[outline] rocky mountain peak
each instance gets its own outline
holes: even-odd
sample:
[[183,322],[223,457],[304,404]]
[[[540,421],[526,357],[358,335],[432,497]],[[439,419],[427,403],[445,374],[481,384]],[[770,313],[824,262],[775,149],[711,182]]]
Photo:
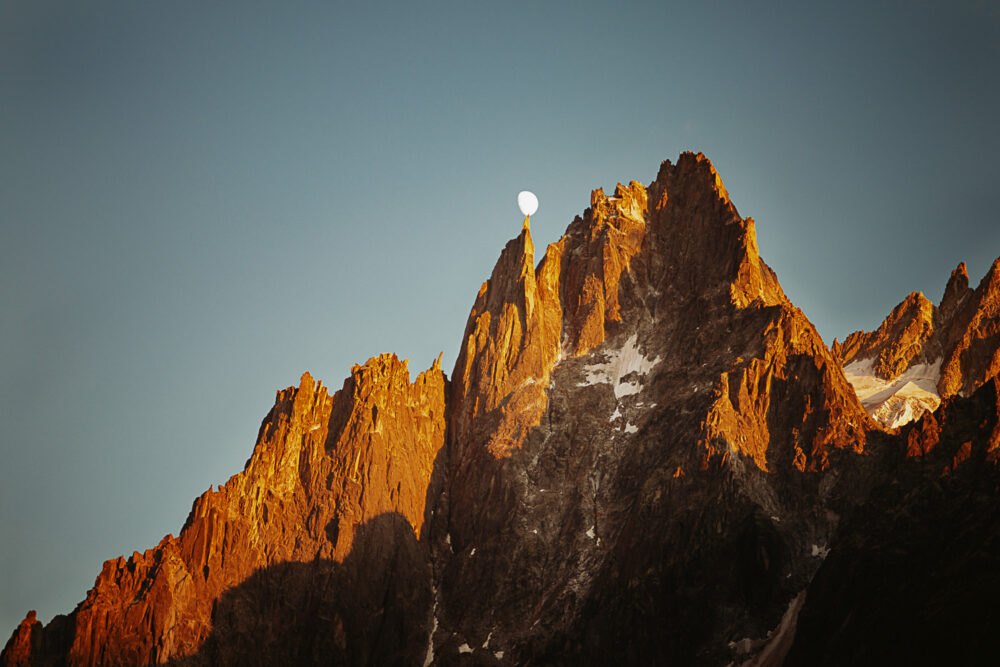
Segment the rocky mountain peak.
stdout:
[[[719,502],[741,504],[745,495],[775,499],[802,474],[828,474],[842,458],[863,451],[866,430],[874,428],[814,327],[786,298],[773,272],[759,257],[753,220],[740,218],[713,166],[703,155],[683,154],[675,165],[666,161],[651,186],[619,184],[611,196],[594,189],[589,206],[549,248],[530,281],[517,239],[508,245],[474,304],[454,377],[447,490],[438,506],[450,508],[437,549],[454,556],[439,593],[444,616],[451,618],[450,635],[460,645],[485,647],[493,636],[542,638],[542,627],[559,627],[570,633],[586,599],[601,609],[592,620],[614,628],[629,623],[624,601],[590,597],[605,577],[623,581],[655,570],[664,583],[686,557],[670,565],[630,557],[644,538],[643,517],[652,515],[672,526],[662,538],[686,544],[689,525],[682,516],[687,492],[710,478],[736,495]],[[524,374],[504,383],[515,371],[497,374],[494,359]],[[524,308],[526,291],[546,307]],[[545,336],[530,337],[544,322],[548,322]]]
[[958,394],[969,395],[1000,370],[1000,356],[996,353],[1000,339],[1000,264],[999,260],[993,264],[976,289],[971,289],[965,263],[960,263],[950,276],[939,305],[935,307],[920,293],[912,293],[892,310],[876,331],[853,333],[835,347],[848,377],[866,408],[883,426],[898,427],[917,418],[927,410],[935,410],[941,400]]
[[961,271],[956,280],[953,316],[950,322],[943,322],[941,326],[943,359],[939,389],[943,398],[958,394],[969,396],[983,383],[1000,370],[1000,267],[1000,257],[992,265],[975,290],[962,292],[959,288],[962,283]]
[[[938,436],[970,427],[963,403],[945,420],[929,416],[900,436],[879,430],[869,411],[884,425],[899,426],[918,395],[955,376],[959,392],[999,364],[1000,264],[972,291],[963,264],[954,271],[938,309],[919,293],[909,295],[875,332],[851,334],[832,354],[804,314],[791,304],[758,250],[754,220],[740,216],[713,164],[700,152],[662,163],[655,181],[592,190],[589,204],[537,263],[528,218],[475,296],[450,383],[436,361],[411,382],[408,362],[388,353],[354,366],[339,391],[332,393],[306,372],[297,385],[278,392],[243,471],[196,499],[184,527],[149,550],[107,561],[85,601],[43,628],[32,615],[15,630],[0,663],[75,664],[440,664],[722,664],[785,652],[766,637],[785,637],[844,516],[864,502],[882,465],[946,455],[949,474],[962,465],[964,445]],[[900,382],[874,410],[847,382],[862,364],[870,367],[871,383]]]
[[644,220],[648,204],[648,197],[646,188],[641,184],[632,180],[627,186],[620,183],[616,184],[614,195],[606,196],[602,187],[591,192],[591,202],[590,206],[592,226],[595,232],[612,218],[622,216],[635,221]]
[[590,206],[570,224],[563,238],[548,247],[544,259],[534,268],[534,247],[527,227],[504,248],[489,280],[482,285],[470,315],[454,375],[452,433],[462,449],[479,440],[497,457],[516,449],[544,413],[550,373],[560,359],[584,356],[605,342],[610,330],[652,308],[670,311],[679,303],[719,298],[737,306],[789,304],[773,272],[759,257],[753,220],[740,218],[715,168],[703,154],[683,153],[675,165],[668,160],[661,165],[657,179],[647,188],[635,181],[617,185],[611,197],[600,188],[591,192]]
[[8,641],[2,655],[3,664],[12,667],[28,667],[37,661],[37,657],[43,653],[43,644],[44,637],[42,624],[37,620],[36,610],[30,610],[15,630]]
[[957,310],[973,291],[969,286],[969,279],[965,262],[961,262],[952,273],[949,279],[939,306],[937,316],[943,324],[952,320]]
[[675,165],[669,159],[662,162],[655,181],[657,194],[661,197],[670,193],[674,196],[685,198],[693,194],[704,203],[717,199],[735,212],[726,189],[720,176],[712,163],[700,150],[698,153],[688,152],[681,153]]
[[664,272],[662,280],[669,287],[696,293],[719,290],[741,308],[759,299],[764,306],[788,302],[770,268],[760,259],[753,218],[740,218],[718,173],[710,161],[702,154],[683,153],[675,165],[666,160],[661,166],[656,180],[650,187],[652,232]]
[[936,350],[924,350],[933,330],[934,305],[920,292],[912,292],[888,315],[879,328],[872,332],[856,332],[849,335],[840,346],[842,359],[847,363],[855,359],[870,359],[875,376],[884,380],[893,380],[916,362],[936,354]]
[[506,245],[488,281],[481,286],[468,321],[464,342],[456,362],[452,392],[452,429],[460,443],[487,438],[489,451],[499,457],[516,445],[538,418],[544,396],[543,386],[559,352],[559,331],[561,327],[561,309],[558,304],[558,278],[552,267],[559,259],[559,248],[552,246],[536,272],[534,264],[534,247],[529,229],[525,227],[518,236]]

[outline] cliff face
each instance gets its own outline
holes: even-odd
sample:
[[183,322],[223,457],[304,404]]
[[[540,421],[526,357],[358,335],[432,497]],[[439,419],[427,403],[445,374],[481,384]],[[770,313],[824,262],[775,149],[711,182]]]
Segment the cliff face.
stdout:
[[975,291],[960,266],[937,309],[919,295],[908,297],[875,333],[853,335],[830,351],[758,254],[753,219],[740,217],[714,167],[703,155],[686,153],[662,164],[654,182],[593,191],[589,206],[537,263],[528,223],[506,247],[475,299],[450,383],[436,363],[411,384],[406,363],[386,354],[357,367],[335,395],[305,374],[299,387],[280,391],[243,472],[197,499],[179,537],[167,536],[153,549],[107,562],[84,603],[44,627],[30,614],[7,642],[0,664],[462,664],[637,663],[722,664],[757,659],[776,665],[789,649],[806,588],[855,515],[910,451],[913,466],[944,455],[956,471],[965,448],[945,455],[936,437],[950,428],[929,417],[898,436],[882,432],[848,381],[863,361],[880,383],[938,363],[942,395],[978,388],[997,363],[996,266]]
[[963,262],[952,272],[940,304],[936,307],[920,293],[912,293],[894,309],[877,330],[870,332],[855,332],[846,337],[843,344],[834,341],[834,352],[841,358],[848,376],[869,412],[885,427],[895,428],[914,420],[926,411],[936,409],[942,399],[957,395],[969,395],[1000,370],[1000,322],[997,315],[1000,310],[1000,267],[996,262],[975,290],[969,287],[966,267]]
[[[386,354],[357,367],[334,396],[305,373],[299,386],[278,392],[274,407],[262,423],[254,451],[243,472],[198,498],[178,538],[168,534],[156,547],[106,562],[87,598],[70,615],[46,629],[44,644],[64,650],[68,665],[113,665],[159,663],[185,656],[195,663],[235,662],[269,664],[276,655],[266,639],[282,640],[284,632],[303,631],[314,638],[314,647],[356,662],[378,650],[396,657],[413,653],[411,631],[423,636],[422,611],[430,605],[429,570],[417,540],[423,528],[426,495],[435,457],[445,442],[444,400],[446,381],[437,363],[410,384],[407,365]],[[387,588],[403,586],[406,598],[394,612],[408,620],[404,628],[371,633],[368,607],[380,607]],[[360,563],[367,575],[359,582],[349,575]],[[281,623],[274,623],[268,605],[281,609]],[[60,662],[57,649],[38,659]],[[253,646],[268,646],[270,653],[252,654]],[[281,592],[268,601],[269,587]]]
[[[447,519],[434,524],[433,547],[441,567],[436,655],[450,656],[466,645],[478,659],[608,661],[624,655],[633,660],[722,659],[732,632],[763,634],[820,563],[811,546],[825,542],[834,523],[832,509],[850,490],[833,472],[840,458],[858,458],[872,424],[815,329],[786,299],[772,271],[758,256],[753,220],[740,218],[713,166],[701,155],[684,154],[676,165],[665,162],[653,184],[618,186],[613,197],[594,191],[590,207],[549,250],[534,274],[536,297],[521,297],[530,266],[528,231],[506,249],[470,317],[463,352],[524,341],[507,359],[531,360],[532,366],[513,366],[508,406],[530,395],[532,408],[481,416],[482,396],[465,379],[492,376],[491,355],[462,354],[457,365],[450,408],[454,425],[449,437],[449,482],[437,505],[447,510]],[[498,321],[510,308],[531,302],[562,325],[561,336],[519,337],[520,318],[480,339],[481,321]],[[676,584],[698,570],[687,588]]]

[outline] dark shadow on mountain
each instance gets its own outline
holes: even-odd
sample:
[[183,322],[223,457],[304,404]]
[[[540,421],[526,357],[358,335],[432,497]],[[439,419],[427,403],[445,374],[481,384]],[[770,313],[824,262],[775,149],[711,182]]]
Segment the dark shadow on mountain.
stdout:
[[1000,385],[993,379],[968,398],[955,398],[934,412],[933,422],[941,425],[940,437],[929,455],[902,459],[907,435],[917,435],[927,417],[904,430],[897,439],[900,461],[872,492],[867,502],[844,521],[830,552],[811,585],[799,618],[795,640],[785,665],[898,664],[995,664],[997,653],[995,636],[1000,613],[995,601],[1000,597],[1000,474],[995,455],[994,433],[1000,419]]
[[169,663],[186,667],[209,665],[371,665],[422,664],[426,650],[432,601],[430,565],[426,547],[419,543],[409,522],[399,513],[385,513],[357,527],[351,551],[342,563],[321,559],[308,562],[285,562],[257,570],[251,577],[223,593],[214,603],[212,614],[212,632],[198,653]]

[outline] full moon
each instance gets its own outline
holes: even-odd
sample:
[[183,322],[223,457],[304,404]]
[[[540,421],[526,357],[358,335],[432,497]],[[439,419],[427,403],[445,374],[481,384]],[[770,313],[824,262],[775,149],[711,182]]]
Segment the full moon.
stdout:
[[538,199],[531,191],[521,191],[517,196],[518,205],[522,213],[527,216],[533,215],[538,210]]

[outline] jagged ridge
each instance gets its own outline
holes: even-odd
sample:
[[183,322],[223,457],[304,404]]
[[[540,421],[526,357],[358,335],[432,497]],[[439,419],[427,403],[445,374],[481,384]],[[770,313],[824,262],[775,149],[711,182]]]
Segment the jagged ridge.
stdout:
[[[218,637],[229,634],[228,643],[251,648],[235,638],[262,630],[236,609],[228,620],[220,617],[219,600],[261,573],[289,563],[343,563],[351,552],[376,551],[359,580],[325,565],[316,572],[289,570],[282,578],[291,590],[314,586],[315,600],[285,620],[287,631],[310,625],[309,609],[331,608],[324,646],[348,654],[370,655],[377,639],[389,656],[415,650],[396,636],[369,636],[361,609],[382,604],[378,583],[425,569],[426,555],[419,552],[414,537],[404,558],[387,558],[378,549],[400,544],[400,534],[422,534],[426,493],[435,457],[444,443],[444,397],[446,382],[437,362],[411,385],[407,365],[392,355],[381,355],[354,369],[341,390],[332,396],[306,372],[298,386],[278,391],[274,407],[263,421],[254,450],[243,471],[216,490],[210,489],[197,499],[178,537],[166,536],[155,548],[107,561],[86,599],[67,617],[57,618],[44,630],[31,617],[19,628],[4,655],[4,664],[19,664],[27,646],[36,646],[33,663],[66,662],[73,665],[114,665],[159,663],[187,656],[195,663],[250,662],[250,652],[235,651]],[[405,519],[370,528],[374,520],[387,514]],[[357,610],[339,607],[341,595],[352,596]],[[429,601],[429,585],[416,576],[411,585],[426,588],[423,594]],[[366,525],[364,544],[358,547],[356,535]],[[331,579],[339,582],[339,590],[324,589]],[[251,610],[257,603],[243,601]]]
[[[970,291],[959,267],[937,311],[915,297],[899,307],[876,335],[856,335],[830,353],[807,318],[791,304],[758,252],[753,219],[740,217],[715,169],[703,155],[687,153],[663,164],[651,185],[618,185],[611,197],[600,190],[536,266],[529,227],[507,245],[472,308],[450,384],[436,363],[411,385],[406,363],[386,354],[357,367],[334,397],[305,375],[299,387],[280,392],[244,471],[198,499],[181,533],[142,553],[108,562],[83,604],[43,628],[31,614],[12,635],[0,663],[138,664],[169,661],[185,664],[421,663],[720,663],[747,658],[764,647],[765,636],[803,596],[841,520],[861,505],[909,442],[883,434],[861,406],[838,363],[871,353],[884,374],[926,358],[939,336],[965,341],[941,368],[957,368],[946,386],[973,386],[996,365],[994,287]],[[765,648],[772,658],[787,651],[790,640]],[[921,346],[895,345],[891,336],[913,337]]]
[[865,407],[883,426],[898,427],[937,407],[941,399],[957,395],[969,395],[1000,370],[1000,325],[997,315],[1000,304],[1000,259],[998,259],[974,291],[970,286],[964,261],[952,272],[939,305],[935,307],[922,293],[913,292],[897,305],[876,331],[851,333],[841,344],[834,340],[833,351],[841,360]]

